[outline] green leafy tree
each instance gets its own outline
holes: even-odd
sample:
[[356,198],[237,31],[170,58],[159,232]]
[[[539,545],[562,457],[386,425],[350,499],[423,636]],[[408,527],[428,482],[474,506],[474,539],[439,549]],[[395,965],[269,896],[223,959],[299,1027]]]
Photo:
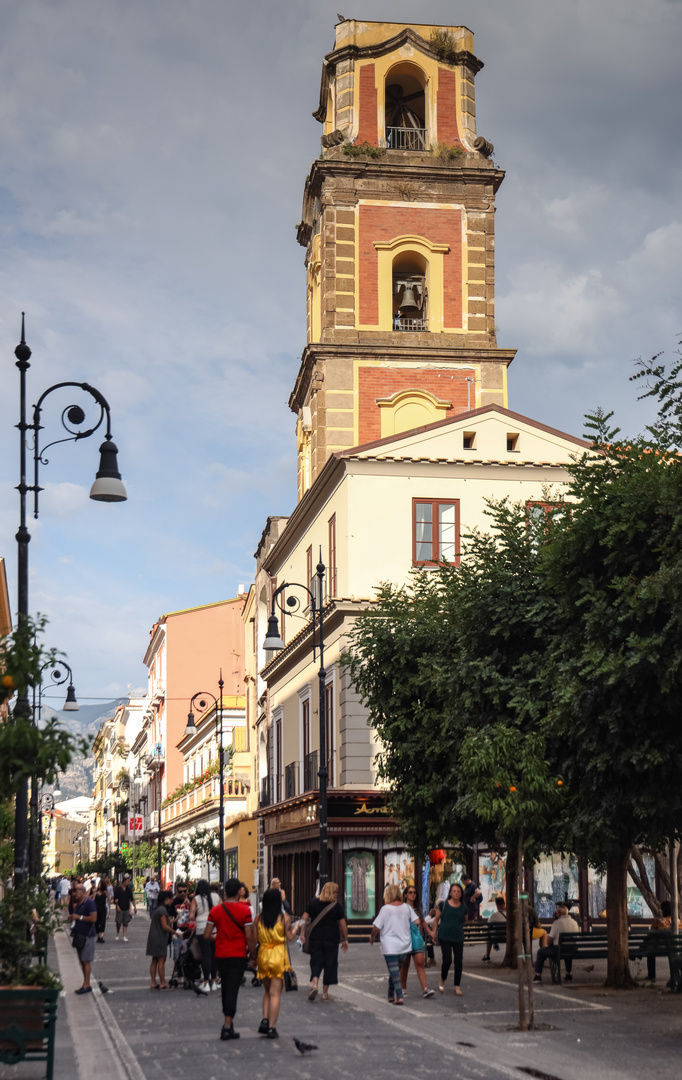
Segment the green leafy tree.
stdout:
[[682,825],[682,726],[678,717],[682,685],[682,458],[653,439],[618,440],[618,432],[609,427],[610,415],[598,413],[589,419],[595,449],[570,466],[570,527],[556,533],[543,552],[547,581],[557,601],[561,623],[548,675],[553,683],[552,723],[555,731],[554,748],[571,792],[569,821],[571,847],[607,871],[608,986],[627,987],[632,983],[628,962],[626,888],[632,845],[643,841],[656,851]]
[[[471,755],[484,738],[493,738],[497,727],[516,732],[521,740],[538,738],[548,707],[548,691],[543,675],[555,608],[541,588],[539,549],[553,524],[544,518],[529,520],[525,506],[504,501],[488,505],[492,533],[475,533],[465,537],[465,552],[458,567],[445,566],[416,574],[406,588],[383,587],[378,605],[357,618],[346,659],[353,681],[370,711],[370,719],[380,738],[379,775],[389,783],[391,808],[398,818],[401,834],[417,854],[444,841],[471,843],[477,839],[507,850],[508,943],[504,963],[515,967],[520,822],[512,829],[509,817],[490,812],[486,793],[475,786]],[[542,838],[548,841],[550,824],[543,813],[527,822],[523,841],[537,850]],[[466,764],[460,759],[463,746],[470,750]]]

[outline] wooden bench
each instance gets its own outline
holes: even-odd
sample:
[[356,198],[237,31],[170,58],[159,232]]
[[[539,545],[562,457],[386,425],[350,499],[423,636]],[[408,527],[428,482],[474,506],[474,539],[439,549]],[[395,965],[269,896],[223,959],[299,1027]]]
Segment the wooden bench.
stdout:
[[464,931],[464,940],[465,944],[488,944],[500,946],[506,944],[506,933],[507,927],[506,922],[497,922],[491,923],[485,922],[465,924]]
[[[652,957],[667,958],[670,963],[671,977],[674,988],[677,979],[682,992],[682,934],[674,935],[668,931],[654,931],[644,928],[631,929],[628,936],[628,952],[630,960]],[[568,959],[573,961],[583,959],[608,959],[608,945],[606,933],[601,929],[595,933],[562,933],[559,937],[556,956],[549,959],[552,983],[561,984],[561,963]]]

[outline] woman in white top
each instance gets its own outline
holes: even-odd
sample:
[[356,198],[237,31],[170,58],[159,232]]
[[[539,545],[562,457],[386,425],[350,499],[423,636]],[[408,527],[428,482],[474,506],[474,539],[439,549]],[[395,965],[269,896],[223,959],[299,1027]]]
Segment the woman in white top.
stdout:
[[388,1000],[390,1004],[403,1005],[403,992],[400,976],[400,968],[406,957],[410,956],[412,949],[411,922],[419,920],[416,912],[407,904],[403,902],[402,890],[399,885],[388,885],[384,891],[384,905],[375,919],[370,936],[370,944],[374,943],[380,934],[381,949],[389,972],[388,989]]
[[201,993],[208,994],[212,989],[217,990],[221,983],[217,977],[217,971],[215,959],[215,943],[213,938],[205,940],[204,933],[210,911],[221,903],[219,894],[212,889],[208,881],[201,879],[197,884],[195,895],[190,905],[189,920],[195,922],[196,939],[199,943],[201,950],[201,961],[203,976],[203,980],[196,989]]

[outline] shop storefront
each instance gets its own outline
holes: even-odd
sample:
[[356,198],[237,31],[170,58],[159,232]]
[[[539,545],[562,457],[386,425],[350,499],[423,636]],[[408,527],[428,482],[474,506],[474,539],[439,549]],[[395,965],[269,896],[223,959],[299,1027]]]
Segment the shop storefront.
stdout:
[[[385,805],[383,796],[374,790],[366,792],[331,791],[328,802],[328,850],[330,880],[339,883],[339,900],[343,907],[351,929],[363,927],[373,919],[381,906],[384,887],[389,883],[402,885],[415,880],[415,860],[395,840],[395,823]],[[310,793],[272,808],[265,808],[258,812],[264,823],[264,840],[268,854],[269,876],[279,878],[295,913],[300,914],[318,890],[319,858],[319,827],[317,793]]]

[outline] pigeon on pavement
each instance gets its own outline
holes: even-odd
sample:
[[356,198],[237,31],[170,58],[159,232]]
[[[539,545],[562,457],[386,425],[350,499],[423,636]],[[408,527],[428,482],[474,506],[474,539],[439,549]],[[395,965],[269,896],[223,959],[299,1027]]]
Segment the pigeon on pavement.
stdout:
[[303,1042],[297,1038],[294,1037],[293,1040],[295,1044],[296,1048],[301,1055],[304,1055],[319,1048],[316,1045],[308,1043]]
[[100,980],[98,983],[100,990],[102,994],[113,993],[116,991],[111,990]]

